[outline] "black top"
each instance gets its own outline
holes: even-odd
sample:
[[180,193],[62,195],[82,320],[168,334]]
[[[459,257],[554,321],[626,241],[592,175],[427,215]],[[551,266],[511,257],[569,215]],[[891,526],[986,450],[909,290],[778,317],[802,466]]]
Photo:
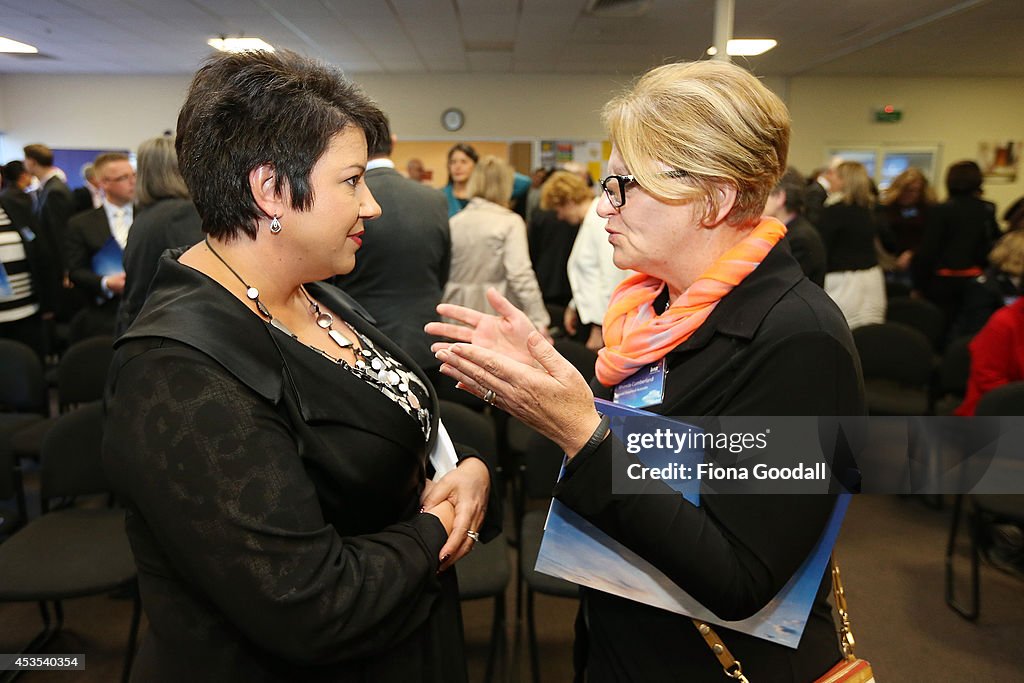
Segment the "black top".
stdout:
[[819,222],[815,224],[822,236],[827,256],[827,272],[853,271],[868,269],[878,265],[875,240],[879,233],[874,213],[869,208],[851,204],[837,203],[824,207]]
[[824,287],[824,280],[826,272],[827,257],[825,247],[820,234],[812,224],[801,215],[797,215],[786,225],[787,233],[784,241],[788,243],[793,256],[798,262],[805,275],[814,283],[820,287]]
[[148,293],[162,253],[166,250],[195,244],[203,239],[202,222],[192,201],[188,199],[171,198],[159,200],[144,208],[138,208],[128,236],[123,258],[126,280],[125,289],[121,299],[115,336],[123,333],[139,313]]
[[[567,263],[580,227],[559,219],[554,211],[546,211],[538,209],[533,212],[528,231],[530,257],[545,303],[566,306],[572,298],[572,292],[567,272]],[[552,321],[553,325],[561,326],[561,321]]]
[[999,233],[994,204],[973,196],[954,196],[943,203],[933,207],[929,213],[923,240],[911,263],[915,288],[926,291],[930,280],[936,276],[938,270],[947,269],[958,271],[973,268],[985,268],[988,262],[988,254]]
[[[426,681],[442,683],[466,680],[454,573],[435,574],[446,532],[434,515],[417,514],[430,448],[417,422],[366,382],[262,320],[212,279],[165,256],[161,261],[150,296],[134,326],[118,341],[109,384],[103,464],[127,511],[127,528],[138,567],[142,599],[151,631],[135,662],[136,681]],[[330,285],[308,284],[310,294],[429,383],[408,356],[370,326],[351,300]],[[436,398],[431,391],[432,434],[436,434]],[[491,515],[482,534],[495,534]]]
[[[667,356],[666,401],[650,410],[659,414],[682,416],[737,415],[863,415],[865,408],[859,360],[843,315],[825,293],[807,280],[781,243],[769,253],[761,265],[719,304],[704,324]],[[657,567],[718,616],[731,620],[749,617],[767,604],[796,571],[823,532],[835,500],[833,496],[705,495],[696,508],[677,495],[611,496],[611,455],[614,441],[610,437],[590,456],[573,459],[555,492],[556,497]],[[593,590],[583,589],[588,628],[582,641],[589,683],[632,681],[650,683],[721,680],[723,671],[689,618]],[[831,586],[826,571],[798,650],[791,649],[720,627],[715,628],[753,682],[809,683],[841,659],[827,598]],[[661,481],[649,481],[650,492],[669,492]],[[599,396],[610,398],[610,390],[596,385]]]

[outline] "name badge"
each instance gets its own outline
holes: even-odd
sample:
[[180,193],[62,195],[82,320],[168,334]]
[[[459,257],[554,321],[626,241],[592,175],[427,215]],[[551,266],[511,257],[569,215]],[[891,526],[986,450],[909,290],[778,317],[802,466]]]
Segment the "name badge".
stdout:
[[614,403],[635,408],[643,408],[661,404],[664,399],[664,386],[666,371],[665,359],[663,358],[642,368],[616,386],[613,392]]

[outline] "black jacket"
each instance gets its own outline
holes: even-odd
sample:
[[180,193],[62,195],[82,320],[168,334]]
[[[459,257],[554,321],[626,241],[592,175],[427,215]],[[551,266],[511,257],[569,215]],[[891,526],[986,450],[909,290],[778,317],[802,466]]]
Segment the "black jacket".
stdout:
[[[446,532],[434,516],[417,514],[428,454],[437,432],[437,409],[433,410],[431,443],[425,444],[420,425],[372,386],[261,320],[212,279],[165,256],[161,261],[152,292],[135,324],[118,341],[109,381],[103,461],[109,478],[127,507],[127,528],[138,567],[142,600],[151,626],[135,664],[135,681],[427,681],[441,683],[465,680],[456,580],[452,573],[435,574]],[[310,284],[309,293],[428,382],[407,356],[368,324],[348,297],[331,286]],[[495,505],[481,534],[494,536]],[[437,406],[432,389],[427,404]]]
[[[865,407],[859,359],[843,315],[823,291],[808,280],[781,242],[751,274],[723,299],[701,327],[667,356],[666,400],[652,412],[683,417],[726,415],[864,415]],[[611,496],[612,437],[592,455],[572,460],[555,493],[558,499],[652,563],[717,615],[729,620],[748,617],[766,605],[799,567],[821,535],[834,503],[834,496],[706,495],[698,509],[675,495]],[[625,681],[651,683],[719,680],[724,674],[689,618],[585,588],[589,649],[577,655],[587,662],[588,682]],[[797,651],[724,628],[715,628],[753,682],[810,683],[841,658],[828,600],[827,571]],[[668,492],[664,482],[651,481],[648,493]],[[599,397],[610,398],[611,390],[595,384]]]
[[126,283],[120,306],[115,336],[123,333],[139,313],[148,293],[162,253],[166,250],[195,244],[203,239],[202,222],[192,201],[188,199],[161,199],[145,208],[138,209],[131,227],[124,253],[124,263]]

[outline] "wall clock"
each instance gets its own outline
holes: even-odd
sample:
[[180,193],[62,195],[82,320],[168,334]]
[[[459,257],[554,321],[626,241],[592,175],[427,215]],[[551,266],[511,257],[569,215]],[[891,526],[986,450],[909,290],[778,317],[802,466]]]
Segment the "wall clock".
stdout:
[[449,108],[442,113],[441,120],[442,126],[448,131],[452,132],[457,131],[463,127],[465,121],[465,117],[462,111],[457,108]]

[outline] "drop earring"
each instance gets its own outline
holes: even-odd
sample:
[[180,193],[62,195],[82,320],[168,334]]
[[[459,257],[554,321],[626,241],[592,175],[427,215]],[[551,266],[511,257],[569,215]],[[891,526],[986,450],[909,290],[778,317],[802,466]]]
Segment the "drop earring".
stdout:
[[282,226],[279,220],[278,216],[274,215],[272,220],[270,224],[269,229],[271,233],[276,234],[280,233],[282,229]]

